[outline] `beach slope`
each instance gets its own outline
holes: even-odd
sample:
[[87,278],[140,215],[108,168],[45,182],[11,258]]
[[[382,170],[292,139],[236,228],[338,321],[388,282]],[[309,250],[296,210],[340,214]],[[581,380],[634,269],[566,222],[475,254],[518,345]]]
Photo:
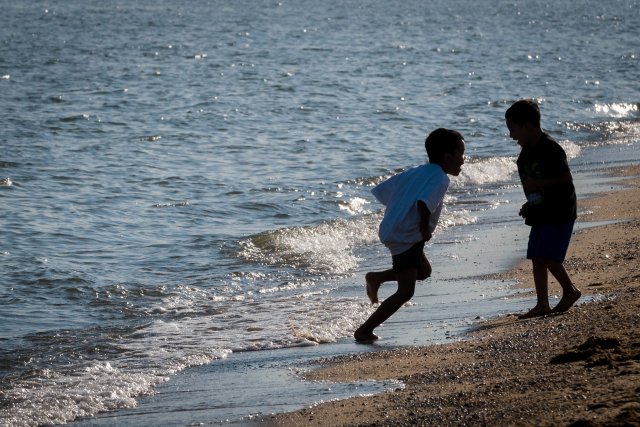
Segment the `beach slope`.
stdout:
[[[468,341],[347,356],[328,361],[325,367],[307,374],[310,379],[332,381],[400,379],[406,386],[380,395],[355,397],[345,400],[325,403],[292,413],[280,414],[263,421],[273,426],[438,425],[634,426],[640,423],[640,219],[640,166],[620,168],[616,173],[625,176],[622,189],[579,202],[581,228],[573,238],[566,263],[567,270],[584,295],[580,303],[565,314],[518,321],[516,313],[480,324]],[[526,292],[533,287],[529,263],[523,263],[501,277],[513,280]],[[551,293],[559,294],[557,284],[551,279]],[[586,227],[597,222],[598,226]]]

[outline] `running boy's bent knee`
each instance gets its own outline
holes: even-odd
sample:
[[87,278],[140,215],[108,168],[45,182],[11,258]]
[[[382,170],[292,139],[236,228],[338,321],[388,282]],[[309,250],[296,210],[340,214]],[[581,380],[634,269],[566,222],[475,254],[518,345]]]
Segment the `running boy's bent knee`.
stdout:
[[420,280],[425,280],[430,277],[432,273],[432,269],[431,266],[423,252],[421,262],[418,271],[417,279]]

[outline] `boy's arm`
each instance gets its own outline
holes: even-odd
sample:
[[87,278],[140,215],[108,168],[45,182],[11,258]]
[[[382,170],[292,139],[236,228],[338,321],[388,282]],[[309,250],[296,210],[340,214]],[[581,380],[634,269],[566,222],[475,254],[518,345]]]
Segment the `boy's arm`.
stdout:
[[[560,175],[552,178],[538,179],[530,178],[528,177],[522,180],[522,184],[524,189],[531,192],[542,190],[546,188],[566,184],[571,184],[573,181],[571,172],[568,171]],[[529,207],[529,201],[522,206],[519,212],[520,217],[526,218]]]
[[431,215],[431,212],[423,201],[419,200],[417,203],[418,210],[420,217],[420,231],[425,242],[431,239],[432,235],[429,229],[429,223]]

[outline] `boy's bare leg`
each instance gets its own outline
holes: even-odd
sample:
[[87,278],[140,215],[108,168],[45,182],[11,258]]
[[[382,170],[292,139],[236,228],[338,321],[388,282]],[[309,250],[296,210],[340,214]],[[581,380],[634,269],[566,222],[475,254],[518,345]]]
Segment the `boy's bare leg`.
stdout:
[[[370,272],[365,275],[366,287],[366,292],[372,304],[376,304],[379,303],[378,295],[378,291],[382,283],[390,281],[398,281],[396,274],[392,268],[384,271],[374,272]],[[417,280],[424,280],[432,275],[432,267],[423,252],[420,266],[417,272]]]
[[409,300],[410,300],[414,293],[416,280],[418,272],[416,268],[412,268],[396,274],[398,285],[398,289],[395,293],[384,300],[376,310],[354,333],[354,337],[358,342],[369,343],[378,338],[373,332],[374,329],[385,321]]
[[543,316],[551,313],[551,311],[548,300],[548,269],[547,261],[542,259],[532,259],[534,281],[536,290],[537,300],[536,306],[526,313],[518,317],[521,319]]
[[395,272],[391,269],[377,272],[370,272],[365,275],[366,287],[366,292],[371,302],[371,304],[375,304],[379,302],[378,297],[378,291],[382,283],[389,281],[395,281],[397,280]]
[[417,280],[424,280],[431,276],[432,270],[432,268],[429,262],[424,253],[423,253],[421,258],[421,262],[417,275]]
[[551,311],[553,313],[561,313],[570,309],[581,296],[581,291],[575,287],[571,280],[562,263],[552,261],[548,261],[548,269],[556,279],[562,287],[563,293],[561,300]]

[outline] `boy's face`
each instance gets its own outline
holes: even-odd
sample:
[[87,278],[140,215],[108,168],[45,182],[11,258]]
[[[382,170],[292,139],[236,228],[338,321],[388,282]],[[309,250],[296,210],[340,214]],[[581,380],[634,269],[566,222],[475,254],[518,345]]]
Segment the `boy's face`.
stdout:
[[444,172],[448,174],[453,176],[457,176],[460,174],[462,165],[464,164],[464,156],[465,146],[464,141],[460,141],[457,149],[452,153],[445,153],[443,157],[443,161],[441,162],[441,166]]
[[512,139],[517,141],[520,146],[524,147],[528,145],[532,139],[531,125],[529,123],[519,124],[514,122],[510,120],[506,120],[506,124],[509,131],[509,135]]

